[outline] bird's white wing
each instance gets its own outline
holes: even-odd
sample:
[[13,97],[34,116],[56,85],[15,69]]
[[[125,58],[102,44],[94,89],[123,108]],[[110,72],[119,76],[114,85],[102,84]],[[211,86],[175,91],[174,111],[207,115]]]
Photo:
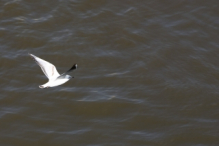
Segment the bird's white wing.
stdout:
[[54,79],[55,79],[59,76],[61,75],[57,72],[57,71],[55,66],[52,64],[32,54],[29,54],[36,62],[41,68],[43,72],[47,77],[49,80]]

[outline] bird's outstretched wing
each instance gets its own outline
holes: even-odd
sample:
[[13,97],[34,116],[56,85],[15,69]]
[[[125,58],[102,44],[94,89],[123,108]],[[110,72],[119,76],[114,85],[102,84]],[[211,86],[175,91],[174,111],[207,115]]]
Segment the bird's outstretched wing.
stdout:
[[77,69],[77,64],[74,64],[69,70],[59,76],[59,78],[60,78],[70,72],[76,69]]
[[32,54],[29,54],[41,68],[44,74],[46,75],[49,80],[54,79],[56,79],[59,75],[60,77],[60,75],[56,69],[56,67],[52,64]]

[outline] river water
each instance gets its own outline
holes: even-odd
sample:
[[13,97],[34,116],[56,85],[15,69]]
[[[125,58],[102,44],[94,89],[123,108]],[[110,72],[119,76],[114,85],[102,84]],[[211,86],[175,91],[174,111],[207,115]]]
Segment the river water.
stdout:
[[[219,1],[215,0],[206,1],[202,0],[197,1],[181,0],[121,0],[115,1],[97,0],[0,0],[0,51],[1,55],[0,64],[1,85],[0,92],[0,146],[117,146],[219,146],[219,37]],[[46,83],[47,79],[37,64],[27,54],[31,53],[54,64],[60,73],[67,71],[74,63],[78,63],[78,69],[70,74],[75,77],[62,86],[40,90],[39,85]]]

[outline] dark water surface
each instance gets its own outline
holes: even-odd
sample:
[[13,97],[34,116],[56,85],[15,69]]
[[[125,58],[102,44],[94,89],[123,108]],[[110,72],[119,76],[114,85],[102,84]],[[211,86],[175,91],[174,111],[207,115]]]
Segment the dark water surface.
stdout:
[[[145,146],[219,146],[219,26],[219,0],[204,1],[174,0],[110,0],[0,0],[0,41],[1,63],[0,116],[0,146]],[[56,65],[58,72],[62,73],[69,69],[74,63],[78,63],[78,70],[70,74],[76,77],[63,85],[55,88],[41,89],[37,86],[47,83],[47,79],[37,64],[27,55],[29,52]]]

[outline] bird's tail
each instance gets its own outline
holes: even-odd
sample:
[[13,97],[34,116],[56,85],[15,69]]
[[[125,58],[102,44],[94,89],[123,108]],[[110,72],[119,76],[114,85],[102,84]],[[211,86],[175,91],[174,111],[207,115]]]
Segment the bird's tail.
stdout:
[[46,88],[42,85],[39,85],[39,88],[44,89],[42,88]]

